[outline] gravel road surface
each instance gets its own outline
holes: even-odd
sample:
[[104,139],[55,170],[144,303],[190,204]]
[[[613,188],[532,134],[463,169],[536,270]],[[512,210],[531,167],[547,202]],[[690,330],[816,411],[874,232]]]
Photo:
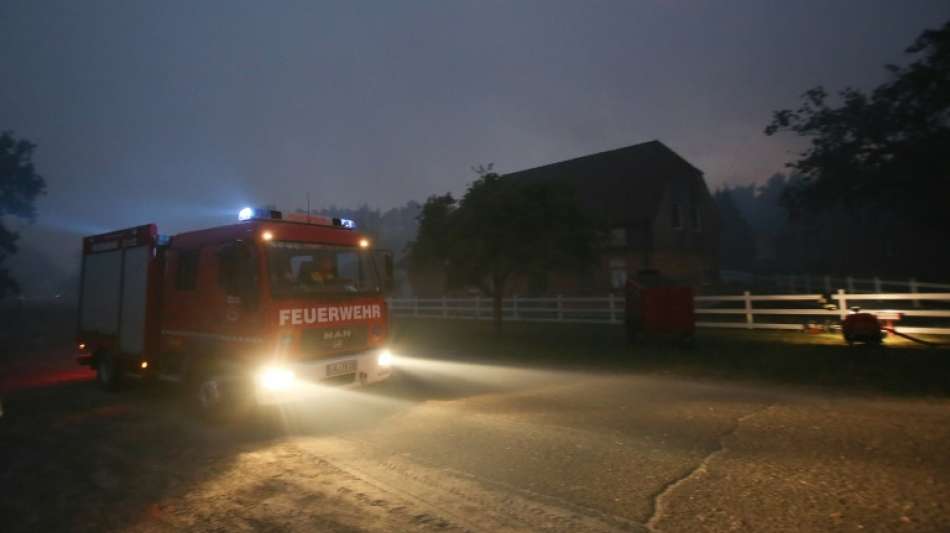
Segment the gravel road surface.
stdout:
[[5,395],[0,423],[0,522],[4,531],[566,531],[949,531],[950,522],[950,400],[897,398],[664,376],[533,369],[408,359],[399,375],[388,383],[362,390],[315,389],[316,398],[283,408],[254,411],[225,424],[209,424],[187,413],[174,386],[134,386],[116,395],[98,391],[85,373],[72,372]]

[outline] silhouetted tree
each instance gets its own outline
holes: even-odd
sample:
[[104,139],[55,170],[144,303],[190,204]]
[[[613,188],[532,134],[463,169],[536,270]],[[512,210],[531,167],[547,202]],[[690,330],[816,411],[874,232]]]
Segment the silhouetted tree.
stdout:
[[[945,208],[946,198],[950,197],[950,131],[950,22],[938,30],[926,30],[906,52],[924,56],[906,67],[886,66],[894,77],[868,94],[856,89],[848,88],[840,92],[841,104],[836,107],[829,104],[827,92],[820,86],[805,92],[803,105],[796,110],[778,110],[766,130],[767,136],[783,130],[811,138],[811,145],[798,160],[789,164],[806,177],[799,187],[791,188],[785,199],[792,205],[811,209],[847,205],[872,205],[896,209],[910,217],[928,221],[946,221],[950,214]],[[940,207],[933,212],[923,207],[927,205]]]
[[421,280],[425,280],[425,285],[430,286],[437,285],[438,292],[443,293],[451,284],[447,278],[448,272],[447,265],[450,255],[453,236],[452,215],[457,208],[457,202],[451,194],[430,196],[422,206],[418,218],[418,227],[415,239],[409,242],[407,248],[407,260],[410,279],[420,293]]
[[484,171],[470,186],[458,203],[449,195],[430,198],[423,207],[420,218],[419,235],[410,248],[410,260],[425,259],[429,265],[440,260],[445,268],[447,282],[451,284],[465,283],[477,286],[484,293],[492,297],[495,329],[500,333],[502,325],[502,302],[508,284],[514,276],[532,274],[557,268],[582,268],[594,261],[594,251],[601,237],[596,226],[578,207],[572,191],[562,184],[519,182],[492,172],[490,167],[478,167]]
[[35,218],[34,200],[45,191],[45,183],[42,177],[36,172],[32,162],[32,155],[36,145],[22,139],[15,139],[13,132],[2,132],[0,136],[0,299],[10,294],[18,292],[18,285],[3,265],[6,259],[17,251],[16,242],[19,236],[4,225],[4,217],[8,216],[30,221]]
[[755,234],[751,226],[737,207],[729,189],[724,188],[717,191],[713,196],[718,206],[720,230],[720,263],[722,267],[729,269],[748,270],[753,269],[755,258]]
[[[840,102],[834,105],[823,87],[816,87],[806,92],[798,109],[776,111],[765,131],[767,135],[788,131],[811,139],[810,147],[789,165],[804,176],[793,186],[787,187],[783,202],[796,213],[847,212],[853,223],[879,235],[901,225],[908,239],[893,238],[884,248],[889,256],[903,256],[894,247],[910,252],[920,252],[921,247],[914,243],[914,236],[927,235],[932,243],[950,226],[950,211],[946,207],[950,192],[950,94],[950,25],[948,21],[940,30],[925,30],[905,52],[918,58],[905,67],[887,65],[891,79],[869,92],[848,88],[838,92]],[[920,262],[933,263],[934,255],[925,258],[918,256]],[[946,252],[931,250],[940,255],[946,261]]]

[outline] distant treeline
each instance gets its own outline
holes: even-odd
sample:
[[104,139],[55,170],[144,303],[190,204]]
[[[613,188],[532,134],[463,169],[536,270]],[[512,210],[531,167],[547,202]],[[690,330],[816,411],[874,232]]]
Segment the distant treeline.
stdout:
[[943,243],[897,213],[865,204],[841,205],[818,212],[796,209],[787,205],[786,190],[794,187],[804,179],[800,176],[779,174],[772,175],[764,184],[722,187],[714,193],[720,216],[720,267],[724,269],[763,274],[800,274],[906,278],[911,277],[938,282],[950,279],[943,268],[947,261],[939,256]]
[[[358,230],[370,236],[375,242],[376,247],[393,251],[398,263],[404,257],[407,245],[417,237],[418,219],[422,206],[413,200],[404,205],[383,211],[366,205],[354,208],[332,206],[312,210],[312,214],[353,219],[356,223]],[[305,213],[307,209],[297,209],[296,212]]]

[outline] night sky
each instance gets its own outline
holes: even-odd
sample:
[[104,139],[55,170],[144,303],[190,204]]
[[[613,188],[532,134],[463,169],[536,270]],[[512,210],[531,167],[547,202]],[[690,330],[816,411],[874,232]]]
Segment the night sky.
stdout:
[[50,189],[40,202],[38,222],[23,231],[24,243],[64,266],[74,264],[81,234],[154,221],[164,233],[229,222],[241,205],[270,203],[287,210],[305,206],[304,193],[311,192],[313,207],[368,205],[385,209],[447,191],[459,193],[473,177],[472,165],[494,162],[497,171],[506,172],[658,138],[705,172],[710,187],[759,181],[780,170],[797,143],[789,137],[765,137],[762,133],[773,109],[795,106],[801,93],[814,85],[870,87],[885,79],[883,63],[905,63],[902,51],[925,28],[938,26],[950,17],[950,1],[690,1],[330,2],[17,1],[0,1],[0,130],[10,130],[39,144],[35,160]]

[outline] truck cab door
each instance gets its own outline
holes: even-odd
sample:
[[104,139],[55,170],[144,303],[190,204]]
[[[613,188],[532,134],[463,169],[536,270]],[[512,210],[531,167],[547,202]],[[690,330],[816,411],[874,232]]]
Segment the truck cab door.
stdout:
[[242,241],[237,241],[220,246],[218,253],[218,284],[224,301],[222,321],[224,330],[241,336],[250,336],[258,325],[258,313],[260,302],[257,254],[252,246]]

